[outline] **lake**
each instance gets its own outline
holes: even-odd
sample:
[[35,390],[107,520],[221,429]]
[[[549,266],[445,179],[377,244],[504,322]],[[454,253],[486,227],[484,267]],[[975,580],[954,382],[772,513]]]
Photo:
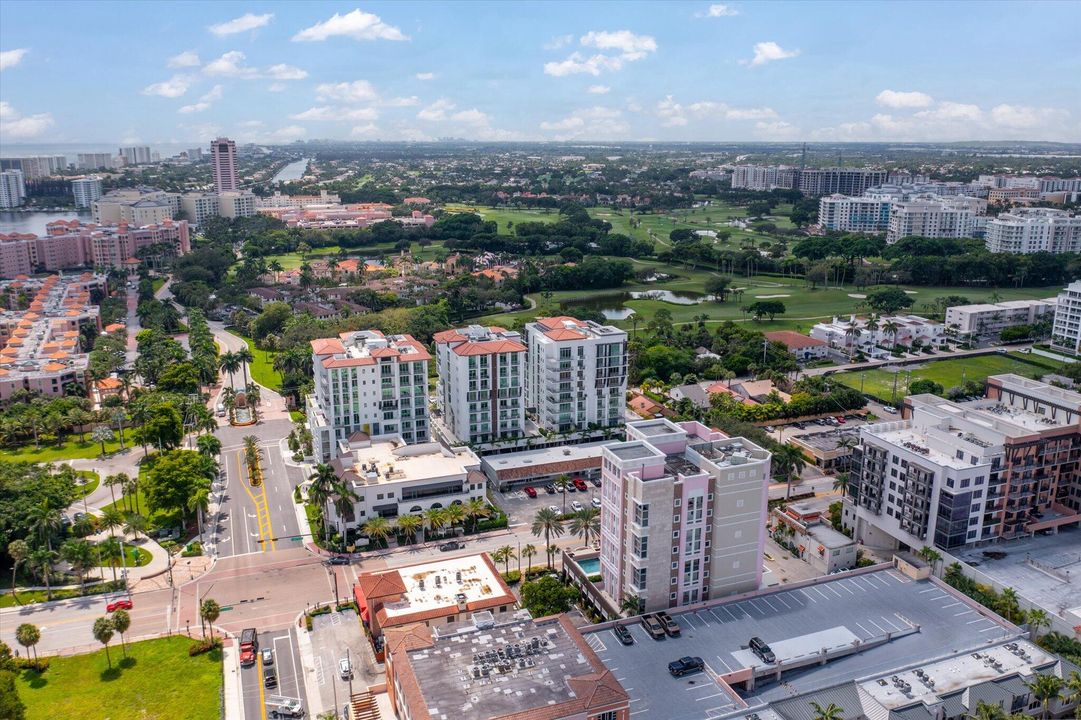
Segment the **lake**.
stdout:
[[56,220],[65,220],[78,219],[84,222],[90,222],[91,214],[89,210],[81,211],[64,211],[52,212],[46,211],[22,212],[0,211],[0,233],[32,233],[42,236],[46,234],[46,224]]
[[573,314],[573,308],[583,308],[600,311],[607,320],[615,321],[625,320],[634,314],[634,310],[625,306],[626,301],[649,299],[679,305],[693,305],[712,300],[714,296],[695,291],[650,290],[646,291],[625,291],[604,294],[581,300],[573,300],[561,303],[561,308]]
[[272,183],[295,181],[301,179],[306,171],[311,159],[303,159],[288,164],[279,171],[272,179]]

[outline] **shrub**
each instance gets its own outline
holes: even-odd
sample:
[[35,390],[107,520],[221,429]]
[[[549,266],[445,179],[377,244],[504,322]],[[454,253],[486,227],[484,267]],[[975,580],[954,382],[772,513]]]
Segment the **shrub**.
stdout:
[[19,670],[30,670],[35,671],[41,674],[45,673],[48,669],[50,665],[50,657],[40,658],[18,657],[13,659],[14,667]]
[[514,571],[510,571],[502,574],[503,578],[508,585],[513,585],[519,583],[521,580],[521,573],[516,570]]
[[214,638],[208,638],[197,642],[190,646],[188,650],[189,656],[197,656],[217,649],[220,650],[223,645],[222,640],[219,636]]
[[201,556],[203,553],[203,549],[201,543],[197,542],[193,542],[186,546],[184,550],[181,554],[181,557],[192,557]]
[[600,582],[603,576],[599,573],[587,576],[588,580],[593,583]]

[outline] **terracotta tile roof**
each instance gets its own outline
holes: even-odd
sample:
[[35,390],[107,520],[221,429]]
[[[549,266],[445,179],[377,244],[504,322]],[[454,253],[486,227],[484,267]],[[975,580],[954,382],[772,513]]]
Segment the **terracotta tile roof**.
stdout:
[[545,332],[544,335],[555,341],[580,340],[584,339],[588,336],[574,330],[566,329],[558,329]]
[[566,323],[572,323],[577,326],[582,324],[581,320],[568,316],[555,316],[553,317],[543,317],[537,318],[537,323],[550,330],[563,329]]
[[118,389],[122,387],[122,382],[118,379],[109,377],[99,380],[96,384],[99,389],[106,390]]
[[398,570],[389,570],[381,572],[364,574],[359,577],[357,583],[368,600],[402,594],[407,590],[402,581]]
[[385,644],[386,654],[392,655],[400,650],[407,651],[429,647],[433,646],[431,630],[427,625],[414,623],[409,625],[387,629],[385,633]]
[[826,342],[792,331],[777,331],[764,333],[764,337],[771,341],[783,343],[790,349],[796,349],[810,347],[826,346]]
[[520,352],[524,352],[528,349],[520,342],[508,340],[495,340],[490,341],[463,343],[454,347],[453,352],[460,356],[482,355],[503,353]]
[[333,338],[324,338],[311,341],[312,350],[314,355],[324,355],[344,353],[345,349],[341,341]]
[[375,359],[370,357],[363,357],[359,358],[327,358],[322,361],[323,368],[336,368],[353,367],[375,365],[376,363]]
[[457,331],[452,329],[435,333],[433,338],[436,343],[459,342],[465,342],[468,338]]

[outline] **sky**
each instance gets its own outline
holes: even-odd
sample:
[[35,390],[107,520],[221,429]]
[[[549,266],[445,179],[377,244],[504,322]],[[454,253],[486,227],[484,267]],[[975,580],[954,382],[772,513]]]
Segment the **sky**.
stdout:
[[221,134],[244,142],[281,143],[310,139],[415,140],[455,137],[473,140],[836,141],[1081,140],[1081,2],[677,2],[261,2],[61,2],[6,0],[0,4],[0,144],[205,142]]

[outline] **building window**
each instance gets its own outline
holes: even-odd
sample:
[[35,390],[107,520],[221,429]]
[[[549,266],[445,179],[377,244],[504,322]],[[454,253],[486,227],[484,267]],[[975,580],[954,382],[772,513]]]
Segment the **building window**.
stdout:
[[645,590],[646,586],[647,572],[645,568],[635,568],[633,578],[636,589],[641,590]]
[[608,711],[595,716],[590,720],[617,720],[618,715],[617,711]]
[[649,521],[649,505],[636,502],[634,504],[634,522],[641,527],[648,527]]

